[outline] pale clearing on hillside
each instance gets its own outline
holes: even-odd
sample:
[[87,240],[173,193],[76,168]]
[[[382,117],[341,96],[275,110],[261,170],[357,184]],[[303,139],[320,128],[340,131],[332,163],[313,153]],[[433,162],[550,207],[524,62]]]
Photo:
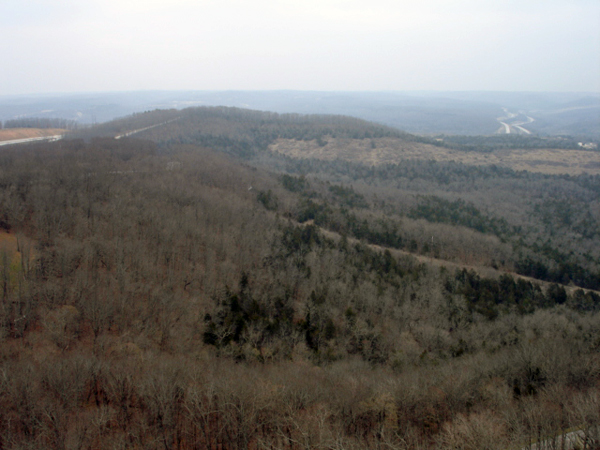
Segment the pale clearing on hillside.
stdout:
[[67,131],[63,129],[55,129],[53,128],[49,129],[27,128],[9,128],[5,129],[0,129],[0,141],[5,141],[21,139],[40,137],[52,136],[64,134]]
[[290,139],[279,139],[268,148],[272,151],[296,158],[313,158],[325,160],[340,159],[374,165],[389,163],[397,163],[407,159],[446,161],[455,161],[471,165],[495,165],[520,170],[551,174],[568,174],[575,175],[584,173],[600,174],[600,153],[588,151],[553,149],[512,150],[508,149],[498,150],[489,153],[467,152],[391,138],[363,139],[348,139],[328,138],[325,145],[321,146],[315,141],[302,141]]

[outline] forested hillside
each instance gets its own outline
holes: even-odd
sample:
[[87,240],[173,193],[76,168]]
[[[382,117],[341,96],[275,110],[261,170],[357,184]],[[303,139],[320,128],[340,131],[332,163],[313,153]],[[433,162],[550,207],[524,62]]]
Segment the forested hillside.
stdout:
[[[392,164],[366,165],[351,161],[292,158],[268,150],[280,138],[326,145],[329,139],[364,140],[397,139],[408,145],[419,145],[419,139],[396,130],[345,117],[282,115],[224,108],[155,111],[101,125],[59,142],[5,148],[0,155],[0,448],[101,449],[105,448],[174,449],[517,449],[541,439],[559,439],[564,430],[579,429],[598,444],[600,361],[600,229],[600,176],[554,176],[457,163],[413,160]],[[126,131],[146,129],[129,138],[113,139]]]

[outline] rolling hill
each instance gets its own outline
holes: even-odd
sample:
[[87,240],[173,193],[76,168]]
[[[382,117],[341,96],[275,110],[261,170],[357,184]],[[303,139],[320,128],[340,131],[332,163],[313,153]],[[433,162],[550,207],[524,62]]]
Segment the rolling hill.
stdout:
[[549,174],[432,156],[449,153],[448,147],[389,127],[350,117],[269,113],[221,106],[143,112],[71,134],[63,141],[6,147],[0,153],[0,237],[11,244],[0,249],[0,445],[7,448],[290,449],[521,448],[542,438],[558,444],[564,430],[579,429],[593,442],[600,424],[598,334],[600,327],[600,176],[591,174]]

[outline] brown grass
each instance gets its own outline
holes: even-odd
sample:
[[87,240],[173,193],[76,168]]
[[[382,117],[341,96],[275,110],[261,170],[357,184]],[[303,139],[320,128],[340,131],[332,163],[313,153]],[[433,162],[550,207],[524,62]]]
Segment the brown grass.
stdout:
[[419,143],[409,142],[394,138],[364,139],[346,139],[328,138],[326,146],[319,146],[316,141],[299,141],[288,139],[280,139],[270,146],[271,151],[297,158],[313,158],[327,160],[342,159],[372,165],[388,163],[398,163],[403,160],[412,159],[444,161],[455,161],[470,165],[495,165],[512,169],[551,174],[568,174],[575,175],[583,173],[600,174],[600,153],[588,151],[556,149],[510,150],[495,151],[488,153],[466,152]]
[[33,250],[34,246],[34,241],[22,235],[18,236],[14,233],[3,230],[0,230],[0,252],[5,252],[9,255],[10,262],[20,264],[22,254],[24,249],[26,254],[28,255],[31,262],[34,258],[34,254]]
[[63,129],[47,129],[25,128],[10,128],[8,129],[0,129],[0,141],[4,141],[22,139],[38,137],[42,137],[58,135],[64,134],[67,131]]

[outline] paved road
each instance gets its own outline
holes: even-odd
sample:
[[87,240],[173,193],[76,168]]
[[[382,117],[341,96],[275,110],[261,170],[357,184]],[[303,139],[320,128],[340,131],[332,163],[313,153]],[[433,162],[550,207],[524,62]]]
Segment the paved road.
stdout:
[[513,120],[518,116],[524,113],[514,113],[510,112],[507,108],[502,108],[506,115],[506,116],[496,118],[502,126],[496,133],[503,134],[511,134],[513,127],[518,132],[525,134],[531,134],[531,132],[522,126],[532,123],[536,120],[529,116],[525,115],[527,120],[515,121]]
[[502,126],[497,132],[497,133],[502,134],[503,132],[506,134],[510,134],[511,130],[510,125],[505,121],[513,119],[518,114],[512,113],[506,108],[502,108],[506,116],[498,117],[497,119]]
[[506,123],[502,121],[499,122],[503,125],[504,129],[504,131],[506,134],[510,134],[511,130],[510,132],[510,126]]
[[535,121],[536,120],[529,116],[525,116],[527,119],[527,121],[521,122],[516,122],[511,125],[517,128],[521,131],[526,134],[531,134],[531,131],[528,130],[522,127],[522,125],[526,125],[531,123]]
[[62,139],[64,135],[55,135],[51,136],[28,138],[4,141],[0,141],[0,146],[19,144],[40,141],[56,141]]

